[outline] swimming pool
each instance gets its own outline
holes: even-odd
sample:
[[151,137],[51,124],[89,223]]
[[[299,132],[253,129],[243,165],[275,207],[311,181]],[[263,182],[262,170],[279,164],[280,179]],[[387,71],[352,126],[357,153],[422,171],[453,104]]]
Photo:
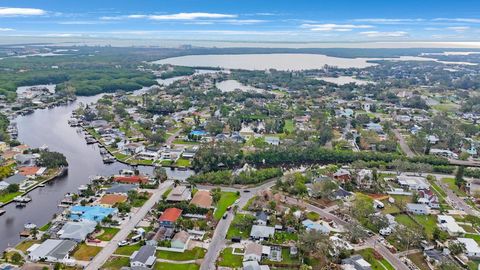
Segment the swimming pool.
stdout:
[[70,211],[71,211],[69,218],[72,220],[79,220],[84,219],[99,222],[103,220],[106,217],[116,212],[118,210],[115,208],[107,208],[99,206],[82,206],[79,205],[71,207]]

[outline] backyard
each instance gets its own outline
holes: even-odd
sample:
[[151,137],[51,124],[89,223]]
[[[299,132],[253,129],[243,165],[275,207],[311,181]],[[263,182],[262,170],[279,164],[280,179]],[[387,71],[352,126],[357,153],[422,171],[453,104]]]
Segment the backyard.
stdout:
[[220,266],[229,267],[233,268],[242,266],[243,256],[237,255],[232,254],[232,248],[225,248],[221,253],[219,257],[217,265]]

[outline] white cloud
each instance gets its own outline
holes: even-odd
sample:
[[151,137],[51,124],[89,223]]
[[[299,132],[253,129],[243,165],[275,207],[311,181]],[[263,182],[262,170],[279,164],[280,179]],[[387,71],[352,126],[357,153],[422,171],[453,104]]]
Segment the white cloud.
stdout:
[[50,34],[46,34],[43,36],[50,37],[81,37],[82,35],[83,34],[67,33],[54,33]]
[[470,29],[470,27],[466,26],[451,26],[453,27],[449,27],[445,28],[448,30],[452,30],[458,32],[462,32],[466,31]]
[[111,20],[132,19],[139,19],[162,20],[170,21],[175,20],[186,20],[209,19],[222,19],[235,18],[238,16],[234,14],[207,13],[199,12],[192,13],[179,13],[173,14],[157,15],[135,14],[124,16],[104,16],[99,19],[106,20]]
[[4,7],[0,7],[0,17],[22,16],[35,16],[42,15],[46,14],[46,11],[42,10],[43,9],[29,8],[18,8]]
[[399,24],[416,22],[420,22],[425,21],[425,19],[417,18],[409,18],[405,19],[395,18],[367,18],[363,19],[358,19],[352,20],[358,22],[363,22],[379,24]]
[[15,30],[11,28],[0,28],[0,32],[13,31]]
[[337,32],[346,32],[351,31],[354,29],[360,29],[373,28],[373,26],[369,25],[364,25],[344,24],[303,24],[299,27],[303,28],[307,28],[311,30],[311,31],[315,31],[332,32],[330,31]]
[[408,36],[408,33],[404,31],[383,32],[377,31],[366,31],[364,32],[360,32],[359,34],[363,36],[370,37],[403,37]]
[[474,18],[436,18],[432,20],[435,21],[439,21],[456,22],[474,23],[480,23],[480,19]]

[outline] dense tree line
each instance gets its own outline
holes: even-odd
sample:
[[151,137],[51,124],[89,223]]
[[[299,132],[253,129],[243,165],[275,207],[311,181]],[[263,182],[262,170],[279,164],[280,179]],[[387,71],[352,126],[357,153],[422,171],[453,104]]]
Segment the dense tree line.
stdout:
[[246,184],[257,184],[273,178],[282,176],[283,174],[281,168],[267,168],[265,169],[253,170],[249,170],[242,172],[238,174],[233,174],[231,170],[224,170],[202,173],[194,175],[189,177],[188,181],[192,183],[205,183],[217,185]]
[[61,153],[57,152],[44,151],[40,151],[40,157],[38,160],[38,165],[50,168],[57,168],[63,166],[68,166],[68,163],[65,156]]

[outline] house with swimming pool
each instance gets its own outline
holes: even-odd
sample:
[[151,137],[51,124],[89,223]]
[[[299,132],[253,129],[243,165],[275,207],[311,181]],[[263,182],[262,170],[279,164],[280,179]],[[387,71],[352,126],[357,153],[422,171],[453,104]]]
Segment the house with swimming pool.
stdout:
[[69,219],[75,221],[88,220],[92,221],[99,222],[103,221],[107,216],[113,216],[118,213],[118,209],[114,208],[98,206],[85,206],[77,205],[70,208]]

